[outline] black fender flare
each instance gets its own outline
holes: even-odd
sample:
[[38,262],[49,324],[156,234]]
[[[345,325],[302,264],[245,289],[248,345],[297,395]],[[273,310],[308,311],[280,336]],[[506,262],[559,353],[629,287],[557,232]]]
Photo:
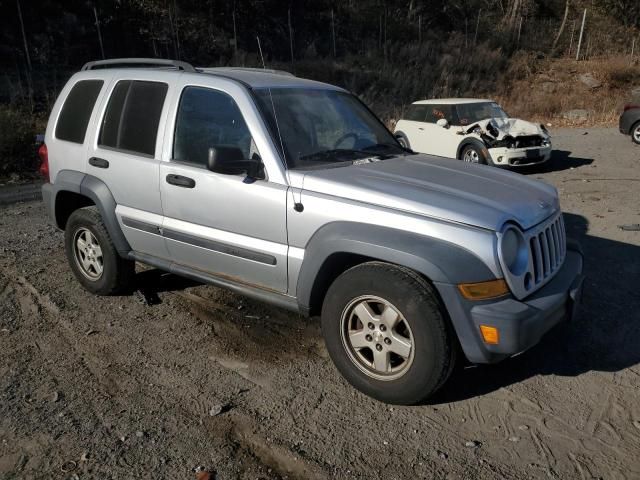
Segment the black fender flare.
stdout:
[[[97,177],[80,172],[68,170],[62,170],[57,174],[55,183],[43,185],[43,198],[48,207],[52,219],[57,225],[56,210],[56,201],[59,193],[67,191],[82,195],[90,199],[98,208],[105,226],[117,251],[121,256],[126,257],[131,250],[130,246],[123,233],[116,216],[115,211],[117,204],[107,185]],[[61,229],[65,226],[58,225]]]
[[480,258],[470,251],[452,243],[435,238],[392,228],[361,223],[340,221],[330,223],[320,228],[312,237],[306,246],[304,258],[297,280],[296,295],[302,311],[314,309],[318,288],[326,287],[326,279],[322,278],[327,263],[340,258],[342,254],[350,254],[403,266],[416,271],[431,281],[450,284],[466,282],[479,282],[493,279],[496,277]]

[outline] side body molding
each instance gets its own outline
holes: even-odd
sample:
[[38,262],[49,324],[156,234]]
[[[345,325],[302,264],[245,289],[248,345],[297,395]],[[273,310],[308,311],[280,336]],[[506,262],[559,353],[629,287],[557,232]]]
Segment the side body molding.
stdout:
[[482,260],[469,251],[457,245],[438,239],[410,232],[374,225],[350,222],[332,222],[322,227],[312,236],[307,245],[297,284],[296,295],[302,311],[308,311],[313,309],[318,288],[326,287],[324,276],[332,270],[328,265],[335,261],[339,262],[342,254],[353,254],[408,267],[424,275],[433,282],[452,284],[464,282],[478,282],[492,279],[496,277]]
[[90,198],[99,210],[105,225],[118,252],[121,256],[126,257],[131,249],[119,225],[115,212],[117,204],[111,192],[105,183],[96,177],[75,171],[63,170],[57,174],[54,184],[44,184],[43,189],[43,199],[47,205],[50,216],[57,226],[64,229],[64,225],[58,225],[56,217],[56,201],[58,193],[65,191],[76,193]]

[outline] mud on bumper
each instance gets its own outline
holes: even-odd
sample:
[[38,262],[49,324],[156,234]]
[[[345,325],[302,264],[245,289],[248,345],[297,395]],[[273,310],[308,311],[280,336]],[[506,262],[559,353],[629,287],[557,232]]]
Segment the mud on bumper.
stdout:
[[[547,332],[560,322],[574,317],[577,304],[580,302],[583,282],[583,257],[577,246],[569,247],[564,264],[552,281],[524,300],[506,297],[481,303],[468,301],[461,297],[455,285],[443,284],[436,284],[448,311],[464,352],[470,361],[476,363],[494,363],[524,351],[536,345]],[[480,324],[495,327],[499,330],[499,342],[495,344],[488,344],[483,341],[480,331]]]

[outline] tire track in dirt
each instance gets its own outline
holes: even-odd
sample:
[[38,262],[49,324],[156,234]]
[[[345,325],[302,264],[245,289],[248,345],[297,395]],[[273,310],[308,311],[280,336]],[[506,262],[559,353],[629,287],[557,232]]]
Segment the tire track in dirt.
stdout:
[[[21,289],[20,298],[24,298],[26,314],[32,317],[38,315],[45,321],[54,323],[62,327],[57,329],[60,333],[53,342],[48,343],[48,351],[73,350],[79,360],[76,366],[76,376],[91,375],[96,383],[102,386],[102,391],[93,393],[94,400],[105,396],[124,409],[131,409],[132,393],[125,385],[121,385],[105,367],[103,358],[96,358],[96,351],[89,342],[78,342],[77,326],[63,315],[59,315],[59,311],[46,296],[41,295],[25,278],[19,277],[16,288]],[[271,470],[277,476],[285,476],[289,478],[328,478],[323,472],[321,468],[299,458],[292,452],[283,447],[267,448],[263,437],[258,434],[259,426],[250,416],[235,412],[229,429],[235,442]],[[189,401],[195,396],[191,393],[172,398],[170,404],[179,405],[183,415],[190,417],[204,417],[208,412],[205,403]],[[127,472],[135,468],[135,452],[130,452],[123,442],[117,446],[114,454],[117,466]],[[241,363],[232,359],[223,360],[215,358],[220,365],[235,372],[252,383],[252,387],[265,385],[252,379],[238,367]],[[187,382],[181,381],[181,376],[173,375],[167,382],[175,386],[170,393],[190,391]],[[100,410],[98,400],[89,409],[97,415]],[[137,403],[141,406],[152,400],[151,398],[142,398]],[[104,427],[109,428],[109,422],[103,416],[100,419]],[[126,343],[120,347],[126,350],[119,353],[125,354],[129,347]],[[53,315],[56,318],[45,318]],[[173,406],[172,414],[176,414]],[[191,301],[195,296],[189,296]],[[80,370],[86,371],[81,375]]]

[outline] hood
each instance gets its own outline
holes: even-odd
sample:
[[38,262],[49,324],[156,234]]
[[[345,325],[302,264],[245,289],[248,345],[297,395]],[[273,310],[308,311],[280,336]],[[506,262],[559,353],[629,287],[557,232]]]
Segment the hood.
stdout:
[[515,118],[501,118],[497,117],[480,121],[465,129],[466,133],[474,130],[478,127],[484,131],[491,133],[495,139],[500,140],[507,136],[516,137],[520,136],[539,135],[548,138],[549,134],[547,130],[542,128],[542,125]]
[[419,154],[385,160],[333,168],[295,173],[304,175],[303,183],[305,191],[316,192],[389,208],[465,224],[492,230],[499,230],[506,221],[515,221],[525,230],[539,223],[559,209],[557,191],[553,186],[513,173],[496,168],[462,162],[450,159]]

